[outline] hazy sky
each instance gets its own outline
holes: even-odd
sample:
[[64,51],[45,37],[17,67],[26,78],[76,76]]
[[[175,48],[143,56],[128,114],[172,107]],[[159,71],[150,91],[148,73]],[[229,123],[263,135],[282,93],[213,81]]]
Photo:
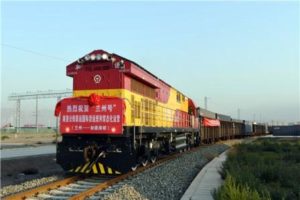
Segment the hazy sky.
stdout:
[[[64,74],[66,65],[94,49],[102,49],[119,54],[138,63],[196,101],[199,106],[204,106],[204,97],[208,96],[208,109],[237,117],[237,108],[241,109],[241,118],[260,121],[300,121],[299,40],[299,2],[143,2],[6,2],[1,4],[1,26],[2,40],[1,45],[2,121],[6,122],[14,118],[14,102],[8,102],[7,97],[10,93],[41,90],[72,88],[72,80]],[[55,104],[54,100],[41,101],[40,109],[41,121],[45,124],[53,122],[52,112]],[[22,123],[33,123],[34,101],[23,101],[22,106]]]

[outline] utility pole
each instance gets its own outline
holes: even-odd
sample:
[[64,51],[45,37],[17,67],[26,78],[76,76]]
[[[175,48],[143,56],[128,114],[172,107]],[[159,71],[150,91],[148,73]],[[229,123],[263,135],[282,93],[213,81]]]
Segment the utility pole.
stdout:
[[208,97],[206,96],[204,97],[205,109],[207,110]]
[[38,94],[36,97],[36,112],[35,119],[36,129],[36,133],[38,133]]
[[262,121],[262,114],[260,112],[260,124]]
[[20,120],[21,122],[20,117],[21,119],[20,113],[21,105],[21,101],[22,100],[18,99],[16,101],[16,132],[19,133],[20,127]]
[[39,118],[38,111],[38,103],[39,99],[52,98],[59,98],[72,96],[72,94],[73,94],[71,90],[58,90],[56,91],[50,90],[46,91],[30,92],[16,94],[16,93],[11,94],[8,98],[9,101],[16,101],[16,115],[15,122],[16,132],[18,133],[20,132],[20,128],[21,114],[20,116],[21,108],[21,100],[34,100],[36,101],[35,112],[35,120],[36,132],[40,131],[39,130],[38,125],[38,116]]
[[237,116],[240,121],[240,108],[238,108],[237,112]]

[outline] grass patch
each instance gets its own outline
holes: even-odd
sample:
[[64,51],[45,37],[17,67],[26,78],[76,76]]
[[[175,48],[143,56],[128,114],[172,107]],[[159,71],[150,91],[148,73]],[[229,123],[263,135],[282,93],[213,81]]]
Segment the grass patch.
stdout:
[[220,200],[271,200],[269,196],[260,196],[260,195],[255,189],[251,189],[249,186],[245,185],[237,184],[236,180],[229,174],[226,178],[224,183],[218,191],[215,191],[214,196],[215,199]]
[[3,135],[2,137],[1,135],[1,140],[9,139],[9,136],[5,135]]
[[[234,150],[230,152],[221,172],[222,177],[225,178],[225,184],[214,193],[215,199],[236,199],[234,198],[224,198],[225,196],[234,197],[240,195],[238,199],[262,199],[289,200],[300,199],[300,145],[299,140],[289,140],[265,139],[261,139],[255,142],[236,146]],[[248,198],[244,197],[247,193]]]

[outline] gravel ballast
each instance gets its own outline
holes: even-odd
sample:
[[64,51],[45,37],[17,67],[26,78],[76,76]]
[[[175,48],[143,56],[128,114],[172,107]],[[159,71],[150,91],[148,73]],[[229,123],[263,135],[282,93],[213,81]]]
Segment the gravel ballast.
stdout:
[[226,146],[228,145],[220,144],[204,147],[194,152],[190,152],[185,154],[179,155],[176,159],[161,165],[154,168],[149,169],[142,173],[137,175],[129,180],[126,180],[126,186],[125,184],[118,188],[111,194],[104,196],[104,199],[132,199],[134,193],[137,197],[136,199],[164,200],[165,199],[180,199],[194,178],[199,172],[205,164],[218,155],[230,147]]
[[133,187],[126,184],[124,185],[113,193],[105,196],[103,199],[106,200],[148,200],[133,188]]
[[57,176],[48,176],[50,177],[38,178],[40,179],[35,179],[21,183],[22,184],[11,185],[1,188],[1,192],[0,196],[1,198],[10,194],[17,193],[32,188],[43,185],[47,183],[55,181],[63,177]]
[[[143,200],[147,199],[151,200],[180,199],[194,178],[200,171],[205,164],[224,151],[229,148],[227,145],[221,144],[216,144],[210,146],[202,147],[195,151],[182,154],[179,154],[177,158],[145,171],[118,184],[118,186],[108,188],[106,193],[100,193],[102,199],[110,200],[115,199],[124,199]],[[44,178],[39,178],[19,184],[1,188],[1,197],[5,196],[45,184],[61,178],[61,176],[49,176]],[[100,199],[95,196],[93,199]]]

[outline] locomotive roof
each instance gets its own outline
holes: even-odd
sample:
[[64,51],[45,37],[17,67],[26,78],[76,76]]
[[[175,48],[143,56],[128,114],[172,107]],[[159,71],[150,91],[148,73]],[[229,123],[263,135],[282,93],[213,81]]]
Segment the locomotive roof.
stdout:
[[[114,56],[124,60],[125,61],[129,62],[133,64],[144,71],[152,76],[163,83],[164,84],[170,87],[176,89],[173,87],[172,86],[161,79],[159,78],[155,75],[137,63],[131,60],[119,55],[115,53],[110,53],[104,50],[100,49],[96,50],[94,50],[86,55],[91,55],[95,53],[99,53],[99,52],[108,54],[112,56],[113,58]],[[67,67],[72,65],[77,64],[77,61],[72,62],[71,64],[67,65]],[[178,91],[183,94],[183,95],[187,97],[186,95],[177,89],[176,90]]]
[[143,67],[137,63],[133,61],[119,55],[114,53],[111,54],[114,55],[123,59],[127,61],[132,63],[143,70],[151,75],[157,79],[161,81],[165,84],[171,87],[173,86],[171,86],[167,83],[164,81],[160,79],[155,75]]
[[159,78],[151,72],[146,69],[137,63],[131,60],[126,58],[114,53],[111,54],[114,55],[128,61],[129,62],[133,63],[135,65],[141,69],[148,73],[152,76],[158,80],[162,82],[168,86],[175,89],[175,90],[179,92],[185,96],[187,97],[187,95],[186,95],[177,89],[173,87],[169,84],[167,83],[163,80]]

